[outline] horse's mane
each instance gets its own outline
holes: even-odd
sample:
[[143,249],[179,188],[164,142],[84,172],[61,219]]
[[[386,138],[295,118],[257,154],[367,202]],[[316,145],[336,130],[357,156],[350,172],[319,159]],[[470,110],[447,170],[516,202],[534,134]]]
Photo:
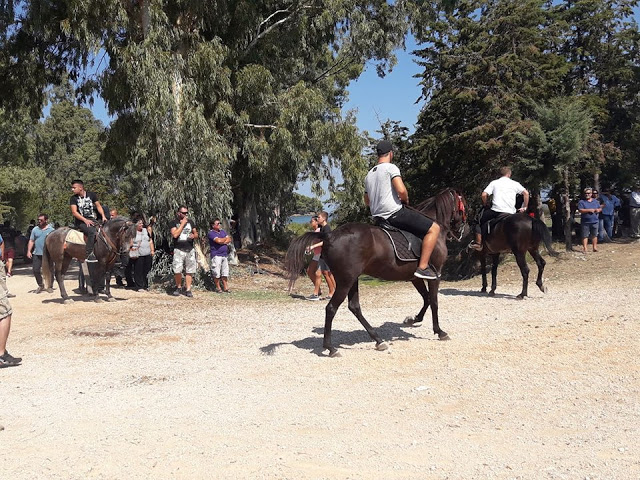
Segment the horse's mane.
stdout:
[[456,198],[457,192],[451,188],[444,189],[434,196],[422,201],[416,205],[415,210],[435,221],[444,229],[448,232],[450,229],[450,221],[455,202],[451,201]]

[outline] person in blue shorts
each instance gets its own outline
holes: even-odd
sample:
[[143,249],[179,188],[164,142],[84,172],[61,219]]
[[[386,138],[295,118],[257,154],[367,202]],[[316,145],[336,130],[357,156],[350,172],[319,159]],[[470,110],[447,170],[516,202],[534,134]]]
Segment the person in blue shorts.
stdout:
[[584,189],[584,196],[586,197],[578,202],[578,210],[581,215],[582,244],[584,254],[587,250],[588,238],[591,236],[593,251],[597,253],[599,215],[602,210],[600,202],[592,197],[593,192],[592,188],[588,187]]

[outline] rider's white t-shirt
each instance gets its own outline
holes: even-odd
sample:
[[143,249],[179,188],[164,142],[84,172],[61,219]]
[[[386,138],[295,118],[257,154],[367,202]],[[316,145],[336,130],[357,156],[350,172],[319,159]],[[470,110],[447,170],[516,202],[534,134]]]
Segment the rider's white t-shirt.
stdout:
[[391,182],[393,178],[401,176],[399,168],[395,165],[391,163],[379,163],[370,170],[365,179],[365,192],[369,198],[369,206],[372,216],[387,218],[402,208],[402,203],[396,191]]
[[491,209],[497,212],[511,214],[516,213],[516,195],[524,192],[524,187],[519,183],[505,176],[491,182],[484,190],[485,193],[493,196]]

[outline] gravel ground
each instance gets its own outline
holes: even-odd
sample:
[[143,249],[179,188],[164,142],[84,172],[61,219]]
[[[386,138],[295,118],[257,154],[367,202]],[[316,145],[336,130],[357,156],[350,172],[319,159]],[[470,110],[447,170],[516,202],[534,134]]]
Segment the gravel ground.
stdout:
[[[165,294],[114,290],[119,302],[96,304],[85,300],[62,306],[57,293],[36,295],[29,267],[20,265],[9,282],[14,310],[9,352],[25,358],[22,366],[0,370],[0,471],[5,479],[146,479],[150,478],[329,479],[640,479],[640,301],[640,243],[602,245],[599,253],[571,253],[548,261],[545,277],[549,292],[545,296],[530,282],[530,297],[518,302],[521,280],[514,261],[500,266],[498,295],[492,298],[479,294],[480,279],[441,283],[440,322],[452,341],[438,342],[426,320],[421,328],[403,327],[403,317],[416,313],[422,301],[409,283],[360,287],[363,313],[390,344],[389,351],[377,352],[365,332],[343,304],[334,321],[334,340],[343,357],[330,359],[321,351],[324,304],[287,297],[285,280],[272,273],[230,279],[231,295],[197,292],[194,299],[173,298]],[[300,279],[297,286],[301,294],[310,294],[309,280]]]

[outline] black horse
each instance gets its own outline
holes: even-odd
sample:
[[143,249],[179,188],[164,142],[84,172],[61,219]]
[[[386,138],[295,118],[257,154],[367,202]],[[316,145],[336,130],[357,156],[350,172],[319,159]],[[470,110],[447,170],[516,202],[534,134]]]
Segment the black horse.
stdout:
[[482,292],[486,292],[487,288],[486,261],[487,254],[492,257],[492,283],[489,295],[494,295],[497,285],[497,272],[500,254],[510,252],[514,254],[522,275],[523,281],[522,291],[516,298],[521,299],[527,296],[529,268],[526,261],[526,255],[528,251],[538,266],[538,274],[536,284],[544,294],[547,290],[543,283],[543,273],[546,263],[539,251],[539,246],[542,241],[550,255],[555,256],[560,254],[553,249],[551,242],[551,234],[548,228],[540,219],[531,217],[522,213],[515,213],[496,220],[489,234],[484,236],[483,243],[483,249],[479,252],[482,272]]
[[[123,217],[115,217],[104,223],[97,233],[94,249],[94,253],[98,261],[94,263],[88,263],[94,300],[99,302],[98,291],[104,286],[107,297],[110,302],[113,298],[110,292],[110,276],[117,257],[127,253],[131,240],[135,234],[135,224]],[[43,253],[43,260],[42,269],[46,288],[51,288],[53,279],[52,272],[55,271],[55,277],[59,286],[61,296],[66,304],[74,301],[69,297],[64,286],[64,276],[73,257],[83,262],[86,256],[85,245],[68,243],[65,240],[70,228],[64,227],[56,230],[47,236]]]
[[[424,280],[413,276],[418,261],[401,261],[396,257],[391,241],[381,227],[366,224],[349,223],[339,227],[328,235],[312,232],[307,233],[293,240],[287,252],[285,260],[285,269],[289,272],[291,288],[304,265],[304,257],[306,248],[320,239],[323,240],[322,255],[331,269],[336,281],[336,289],[326,308],[323,348],[329,350],[330,357],[339,356],[339,351],[331,344],[331,331],[333,319],[339,307],[348,295],[348,307],[360,322],[374,341],[378,350],[386,350],[387,346],[363,316],[360,307],[358,285],[358,278],[363,273],[380,279],[396,281],[411,281],[423,299],[423,306],[417,315],[406,319],[404,324],[417,325],[421,323],[428,306],[432,308],[433,332],[442,340],[449,340],[448,334],[440,329],[438,319],[438,291],[440,280]],[[441,232],[429,262],[440,272],[447,257],[446,239],[453,238],[453,232],[459,231],[458,241],[462,234],[466,219],[465,209],[466,205],[464,197],[455,189],[447,189],[420,204],[415,208],[441,225]]]

